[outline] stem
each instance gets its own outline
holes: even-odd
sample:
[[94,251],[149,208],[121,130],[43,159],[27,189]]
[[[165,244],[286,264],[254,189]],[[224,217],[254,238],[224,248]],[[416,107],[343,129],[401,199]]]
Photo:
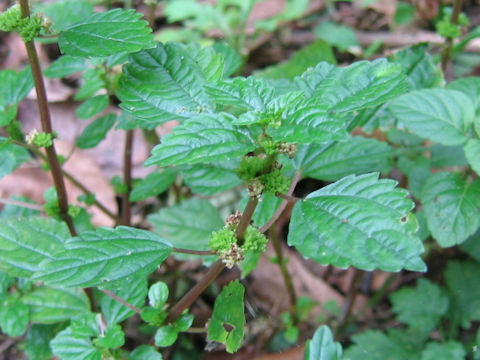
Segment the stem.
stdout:
[[277,193],[276,196],[285,200],[288,202],[292,202],[294,203],[303,199],[297,197],[286,194]]
[[[446,38],[445,48],[442,52],[442,58],[441,63],[442,69],[445,73],[448,69],[452,55],[453,43],[453,38]],[[463,6],[463,0],[454,0],[454,8],[451,17],[451,24],[458,24],[458,20],[461,10]]]
[[258,205],[258,199],[254,198],[250,198],[244,211],[241,218],[236,230],[235,237],[236,235],[238,245],[239,247],[243,245],[244,241],[244,235],[247,228],[250,223],[252,217],[257,205]]
[[[43,77],[36,49],[33,41],[27,41],[25,44],[34,80],[37,95],[37,99],[42,129],[45,132],[53,135],[51,120]],[[57,193],[60,212],[60,216],[67,225],[72,236],[76,236],[77,234],[72,218],[68,213],[68,200],[62,172],[53,141],[51,146],[45,148],[55,188]],[[30,16],[28,0],[19,0],[22,15],[23,19]]]
[[133,140],[134,134],[133,130],[128,130],[126,133],[124,156],[123,180],[127,188],[126,192],[122,195],[121,224],[126,226],[130,226],[131,222],[131,204],[129,199],[130,193],[132,189],[132,158]]
[[346,325],[351,313],[354,304],[357,297],[359,287],[364,276],[364,271],[357,269],[355,269],[354,275],[351,281],[347,295],[343,307],[342,312],[338,321],[338,325],[336,331],[336,337],[338,338],[345,328]]
[[215,251],[211,250],[195,250],[187,249],[175,248],[175,246],[172,250],[173,252],[186,254],[199,255],[204,256],[211,255],[215,255],[216,253]]
[[0,203],[4,204],[17,206],[31,209],[35,210],[42,211],[44,210],[42,206],[41,205],[25,202],[9,199],[0,198]]
[[139,314],[143,311],[141,309],[129,303],[123,299],[119,297],[110,291],[105,289],[100,289],[99,287],[99,290],[106,294],[108,296],[112,298],[120,303],[125,306],[137,313]]
[[278,263],[287,291],[289,297],[290,305],[290,313],[294,323],[298,323],[297,308],[297,298],[296,293],[290,273],[289,273],[283,253],[282,245],[279,240],[277,230],[275,226],[272,226],[269,231],[269,236],[274,248]]

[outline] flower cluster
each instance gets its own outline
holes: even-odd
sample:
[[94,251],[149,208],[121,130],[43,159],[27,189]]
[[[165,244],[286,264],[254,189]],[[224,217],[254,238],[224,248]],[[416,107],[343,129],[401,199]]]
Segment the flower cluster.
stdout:
[[43,25],[43,21],[41,17],[35,15],[27,17],[22,17],[20,8],[17,4],[8,9],[4,12],[0,14],[0,30],[7,32],[13,31],[19,33],[25,42],[31,41],[38,36]]

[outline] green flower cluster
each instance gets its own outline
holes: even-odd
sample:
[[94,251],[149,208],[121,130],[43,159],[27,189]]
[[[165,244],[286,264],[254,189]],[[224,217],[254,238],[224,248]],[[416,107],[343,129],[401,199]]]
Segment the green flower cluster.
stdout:
[[241,248],[245,251],[251,251],[259,253],[265,252],[268,241],[264,234],[261,233],[256,227],[252,226],[248,226],[245,233],[245,239],[244,244]]
[[268,193],[274,194],[279,193],[284,193],[288,192],[290,184],[290,180],[284,175],[282,173],[280,169],[275,169],[271,172],[263,175],[259,178],[264,187],[264,191]]
[[36,15],[24,18],[22,18],[20,7],[17,5],[11,7],[4,12],[0,14],[0,30],[7,32],[13,31],[19,33],[25,42],[31,41],[38,36],[43,25],[42,26],[43,21],[40,17]]
[[469,21],[465,14],[461,13],[458,18],[458,24],[451,23],[451,9],[448,11],[444,10],[444,13],[442,19],[436,23],[436,30],[438,34],[446,38],[454,39],[460,37],[462,33],[461,32],[461,26],[469,26]]
[[257,156],[244,156],[240,161],[239,167],[236,170],[238,177],[243,180],[248,181],[254,178],[260,174],[263,170],[265,165],[265,159]]
[[230,228],[223,228],[223,229],[213,232],[209,241],[209,246],[217,252],[221,252],[230,251],[232,244],[236,243],[235,231]]
[[52,146],[53,142],[53,135],[50,133],[43,132],[39,132],[35,130],[32,130],[26,137],[26,142],[29,144],[35,145],[39,147],[48,147]]

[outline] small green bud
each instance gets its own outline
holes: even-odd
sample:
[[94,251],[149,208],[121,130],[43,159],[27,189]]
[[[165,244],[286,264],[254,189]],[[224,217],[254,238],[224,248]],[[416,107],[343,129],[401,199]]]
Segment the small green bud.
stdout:
[[265,154],[269,155],[273,155],[277,153],[278,149],[278,145],[274,140],[268,139],[264,139],[260,141],[260,145],[264,150]]
[[76,217],[80,214],[81,210],[81,207],[74,205],[69,205],[68,210],[68,214],[71,218],[75,218]]
[[465,13],[461,13],[459,16],[458,20],[458,24],[461,26],[466,27],[470,25],[470,22],[468,18]]
[[268,241],[264,234],[260,233],[260,232],[256,227],[252,226],[248,226],[245,233],[244,238],[244,243],[242,247],[243,251],[251,251],[259,253],[265,252]]
[[280,169],[274,169],[273,171],[267,174],[260,176],[260,181],[264,186],[264,191],[272,194],[281,193],[287,193],[289,189],[290,184],[290,180],[286,176],[282,174]]
[[43,132],[39,132],[35,129],[33,129],[26,137],[25,139],[27,143],[28,144],[35,145],[39,147],[48,147],[52,146],[53,142],[53,135],[50,133]]

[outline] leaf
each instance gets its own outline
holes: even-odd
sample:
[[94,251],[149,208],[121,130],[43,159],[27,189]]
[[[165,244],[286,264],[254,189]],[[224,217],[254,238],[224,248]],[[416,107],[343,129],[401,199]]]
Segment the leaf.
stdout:
[[129,360],[162,360],[163,358],[161,354],[155,350],[155,348],[151,346],[145,345],[140,345],[131,352],[129,356]]
[[345,268],[351,265],[364,270],[378,269],[395,272],[403,268],[413,271],[425,271],[426,267],[419,255],[423,252],[423,245],[415,235],[418,226],[415,217],[408,212],[415,206],[408,196],[407,190],[395,188],[396,182],[389,179],[378,179],[378,173],[357,176],[351,175],[310,194],[305,199],[296,203],[292,214],[288,239],[289,246],[294,246],[306,257],[311,258],[321,264]]
[[426,279],[421,278],[417,282],[416,288],[403,287],[399,290],[395,292],[390,296],[390,300],[393,306],[392,310],[397,314],[397,320],[406,324],[413,328],[417,329],[423,334],[428,335],[438,324],[440,320],[447,312],[449,304],[449,299],[439,286]]
[[328,181],[335,181],[349,174],[359,174],[374,171],[388,172],[392,166],[392,148],[385,143],[372,139],[368,139],[361,137],[354,137],[345,142],[339,142],[327,147],[313,144],[305,146],[300,146],[295,156],[294,161],[297,169],[301,169],[303,176]]
[[53,355],[50,348],[49,343],[54,337],[59,330],[61,330],[64,325],[62,324],[48,325],[36,324],[32,324],[29,328],[27,332],[25,346],[25,353],[29,360],[50,360]]
[[324,61],[334,65],[336,62],[331,46],[326,42],[322,40],[317,40],[312,43],[304,47],[295,53],[286,61],[273,66],[269,66],[262,70],[254,72],[256,77],[272,79],[288,79],[293,80],[295,76],[299,76],[310,67],[315,67],[319,62]]
[[[148,289],[147,285],[147,281],[145,277],[133,276],[134,277],[124,279],[101,287],[110,291],[127,302],[135,306],[140,307],[144,305]],[[105,294],[102,294],[100,300],[100,304],[103,316],[104,316],[108,324],[113,324],[120,323],[134,314],[134,311],[128,308],[116,300]]]
[[0,157],[2,160],[0,164],[0,178],[4,177],[4,176],[9,174],[19,167],[23,163],[30,160],[30,156],[27,150],[17,145],[13,144],[7,139],[0,137]]
[[122,102],[120,105],[123,109],[137,118],[139,128],[152,129],[166,121],[187,119],[200,113],[212,111],[212,104],[210,99],[206,94],[203,88],[207,81],[203,69],[207,64],[202,64],[203,68],[189,52],[187,47],[178,43],[168,43],[164,45],[159,43],[156,48],[147,50],[131,55],[130,61],[123,69],[123,74],[119,82],[119,87],[116,94]]
[[462,93],[454,90],[438,89],[424,89],[405,94],[397,98],[390,103],[389,109],[397,119],[417,135],[426,138],[444,145],[459,145],[464,144],[467,140],[467,132],[473,121],[474,115],[474,108],[472,103],[468,97]]
[[186,50],[191,57],[195,60],[204,75],[207,82],[214,82],[219,81],[223,78],[224,70],[224,59],[222,55],[217,53],[213,47],[202,47],[199,43],[191,42],[186,46]]
[[319,38],[336,47],[341,51],[345,51],[352,47],[359,46],[354,30],[350,27],[332,22],[328,21],[322,21],[313,31],[317,38]]
[[90,69],[85,71],[82,75],[82,84],[74,96],[74,100],[80,101],[95,95],[97,92],[105,86],[103,79],[102,79],[105,75],[102,69],[98,68]]
[[480,320],[480,264],[474,261],[449,261],[445,273],[445,281],[449,290],[449,294],[451,298],[451,318],[456,324],[460,324],[463,328],[468,328],[471,321],[476,321]]
[[80,57],[75,57],[68,55],[63,55],[56,60],[44,71],[44,75],[50,78],[60,78],[80,72],[86,69],[86,60]]
[[0,328],[2,332],[12,337],[15,337],[23,335],[27,329],[29,318],[29,310],[27,306],[21,301],[17,299],[12,299],[12,300],[3,305],[0,309]]
[[423,205],[427,219],[428,226],[433,236],[442,247],[449,247],[461,243],[474,233],[480,225],[480,218],[477,211],[480,207],[480,181],[478,180],[472,183],[468,183],[463,180],[459,174],[447,172],[438,172],[430,176],[425,184],[420,198]]
[[227,78],[232,75],[236,72],[239,71],[243,64],[243,60],[242,56],[226,43],[222,42],[217,42],[213,45],[213,49],[218,53],[222,55],[224,59],[224,67],[223,71],[222,78]]
[[51,219],[37,217],[33,217],[28,219],[14,218],[4,220],[0,222],[0,268],[13,276],[28,278],[39,270],[39,263],[46,259],[53,259],[54,256],[63,249],[65,240],[70,236],[67,228],[64,224]]
[[96,146],[103,140],[104,140],[108,132],[114,125],[118,117],[114,114],[107,114],[96,119],[87,126],[82,133],[76,140],[76,144],[79,148],[84,149],[91,148]]
[[52,28],[58,32],[62,31],[69,26],[82,20],[92,14],[93,10],[93,6],[90,2],[81,0],[65,0],[63,1],[58,1],[48,4],[41,4],[35,7],[36,12],[42,13],[48,16],[52,21]]
[[155,334],[155,345],[157,346],[164,347],[168,347],[170,346],[177,340],[178,336],[178,331],[174,328],[171,326],[166,325],[168,326],[163,326],[159,328]]
[[70,289],[41,286],[30,292],[24,295],[21,299],[30,309],[30,321],[34,323],[49,324],[70,320],[74,316],[89,311],[90,307],[89,301],[83,290],[77,289]]
[[477,109],[480,101],[480,77],[467,77],[463,78],[457,79],[447,84],[447,89],[456,90],[463,93],[469,97],[473,104],[475,109]]
[[177,176],[177,171],[171,168],[167,168],[162,170],[164,171],[150,173],[146,178],[141,180],[138,184],[135,185],[133,190],[130,194],[130,201],[134,201],[132,202],[143,200],[152,197],[156,196],[166,191],[174,182]]
[[455,341],[451,340],[443,343],[433,342],[426,343],[426,349],[422,351],[421,360],[464,360],[467,354],[462,344]]
[[399,156],[397,163],[398,169],[402,171],[406,175],[408,179],[408,188],[412,194],[416,198],[420,198],[422,190],[427,180],[431,174],[431,169],[430,171],[431,164],[429,159],[422,155],[420,155],[411,160],[404,156]]
[[165,135],[162,139],[162,143],[156,146],[152,151],[152,156],[145,163],[146,166],[155,165],[164,166],[171,165],[194,164],[213,162],[219,162],[243,155],[255,149],[255,145],[250,138],[247,133],[241,131],[232,124],[234,117],[226,113],[221,113],[217,114],[209,114],[199,115],[186,121],[180,125],[176,126],[170,134]]
[[17,104],[25,98],[33,87],[34,85],[33,78],[30,67],[25,67],[22,71],[18,72],[9,69],[0,71],[0,84],[2,84],[0,91],[0,109],[4,109],[9,105],[13,105]]
[[333,336],[328,326],[324,325],[317,329],[312,339],[307,341],[305,347],[304,360],[340,360],[342,356],[342,348],[340,343],[334,341]]
[[107,95],[98,95],[88,99],[79,106],[76,110],[77,117],[81,119],[88,119],[101,112],[105,110],[108,106],[109,100]]
[[431,155],[431,168],[439,168],[453,166],[463,166],[468,165],[468,161],[465,157],[464,150],[462,146],[446,146],[439,144],[435,144],[429,148]]
[[71,327],[69,327],[58,333],[54,339],[50,343],[51,348],[53,353],[63,360],[101,360],[102,356],[100,351],[94,347],[89,336],[74,333]]
[[96,346],[107,349],[113,349],[118,348],[124,345],[125,341],[125,334],[123,331],[121,326],[117,324],[113,324],[108,326],[105,333],[94,339],[93,342]]
[[476,139],[469,139],[465,146],[464,145],[465,156],[473,170],[478,174],[480,174],[480,140]]
[[60,34],[59,41],[59,45],[62,52],[72,56],[91,57],[107,56],[124,52],[135,52],[144,49],[154,47],[153,37],[147,21],[141,19],[144,15],[133,10],[114,9],[106,12],[95,13],[75,24],[68,27]]
[[203,164],[187,166],[182,167],[181,172],[183,178],[186,185],[191,189],[193,193],[208,196],[223,192],[242,184],[242,180],[238,178],[233,169],[238,166],[238,161],[231,161],[229,162],[225,162],[209,164]]
[[161,281],[160,281],[150,286],[150,287],[148,291],[148,295],[150,306],[154,307],[155,308],[161,308],[165,304],[168,299],[169,294],[169,290],[167,284]]
[[112,281],[126,278],[130,276],[140,276],[152,273],[171,253],[171,245],[157,235],[147,231],[124,226],[120,226],[114,229],[106,228],[99,228],[95,231],[86,231],[78,237],[70,239],[65,245],[66,250],[49,261],[45,261],[40,264],[41,270],[33,277],[38,280],[42,280],[48,284],[58,284],[65,287],[88,287],[97,286]]
[[215,300],[212,316],[209,322],[207,333],[208,340],[220,342],[225,344],[228,353],[235,353],[241,346],[243,341],[245,321],[244,308],[244,288],[238,280],[234,280],[224,287],[221,292]]
[[148,220],[153,224],[154,231],[170,241],[175,247],[194,250],[209,250],[208,242],[212,232],[224,227],[224,223],[217,210],[209,201],[196,198],[190,198],[170,207],[162,209],[157,213],[148,216]]
[[324,63],[320,63],[313,69],[307,70],[302,76],[295,79],[295,83],[299,89],[304,91],[307,96],[315,98],[317,103],[326,105],[329,112],[340,113],[352,112],[379,105],[404,93],[407,89],[404,73],[399,65],[389,63],[384,59],[379,59],[371,62],[365,61],[357,62],[347,67],[337,67]]
[[480,231],[477,230],[477,232],[471,236],[464,242],[461,245],[461,249],[474,259],[479,262],[480,262]]

